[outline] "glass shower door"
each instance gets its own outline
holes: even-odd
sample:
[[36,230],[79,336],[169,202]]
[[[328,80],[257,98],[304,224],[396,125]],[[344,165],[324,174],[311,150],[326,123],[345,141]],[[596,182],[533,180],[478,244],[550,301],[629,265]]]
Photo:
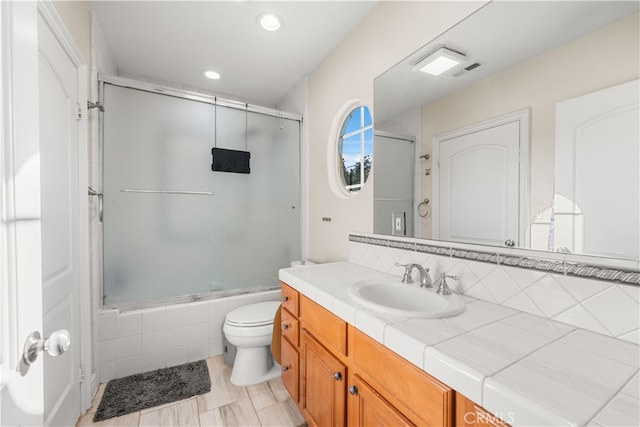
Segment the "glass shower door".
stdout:
[[[233,292],[239,289],[277,287],[277,271],[299,257],[299,122],[209,104],[160,94],[104,84],[103,165],[104,221],[103,227],[104,261],[103,302],[107,306],[218,291]],[[251,151],[251,174],[211,172],[211,150],[212,146]]]

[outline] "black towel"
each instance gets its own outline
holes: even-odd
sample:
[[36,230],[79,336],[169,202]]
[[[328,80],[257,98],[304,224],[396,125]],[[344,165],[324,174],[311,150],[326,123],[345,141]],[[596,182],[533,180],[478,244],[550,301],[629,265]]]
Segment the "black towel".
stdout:
[[211,167],[212,171],[230,172],[248,174],[250,173],[250,152],[246,151],[233,150],[217,148],[212,148],[211,152],[212,154],[213,162]]

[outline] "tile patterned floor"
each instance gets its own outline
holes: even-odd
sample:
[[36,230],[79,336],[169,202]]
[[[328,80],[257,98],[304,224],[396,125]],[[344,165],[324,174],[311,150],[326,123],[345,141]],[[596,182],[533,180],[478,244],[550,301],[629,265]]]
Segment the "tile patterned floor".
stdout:
[[243,387],[232,385],[229,380],[231,369],[223,361],[222,356],[206,359],[211,379],[211,389],[209,393],[169,404],[151,408],[127,415],[95,423],[93,419],[103,393],[105,384],[101,385],[88,412],[78,420],[76,427],[95,426],[176,426],[180,427],[205,426],[263,426],[292,427],[305,426],[305,422],[279,378],[260,384]]

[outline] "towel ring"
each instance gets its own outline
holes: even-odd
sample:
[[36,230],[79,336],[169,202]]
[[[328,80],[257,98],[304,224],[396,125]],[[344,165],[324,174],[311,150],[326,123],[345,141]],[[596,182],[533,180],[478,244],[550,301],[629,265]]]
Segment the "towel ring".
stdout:
[[428,217],[430,213],[428,206],[430,202],[429,199],[425,198],[422,202],[418,204],[418,208],[417,206],[419,216],[423,218]]

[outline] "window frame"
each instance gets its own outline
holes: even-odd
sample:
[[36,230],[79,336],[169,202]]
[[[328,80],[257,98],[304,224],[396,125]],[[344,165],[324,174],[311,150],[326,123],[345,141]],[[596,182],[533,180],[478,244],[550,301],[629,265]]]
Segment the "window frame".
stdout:
[[[354,110],[360,107],[366,107],[371,118],[371,130],[372,134],[371,147],[371,168],[373,168],[373,143],[374,123],[373,112],[371,108],[365,104],[358,98],[351,98],[346,101],[338,108],[333,116],[327,136],[327,141],[325,153],[328,185],[332,193],[336,196],[343,199],[348,199],[360,194],[365,186],[366,182],[356,191],[350,191],[346,189],[342,164],[342,153],[340,145],[343,128],[346,121]],[[370,170],[368,175],[373,175]]]
[[[346,171],[343,165],[344,153],[341,146],[341,142],[358,135],[360,136],[360,159],[359,172],[360,182],[355,184],[347,184],[344,173],[340,175],[345,190],[350,193],[357,193],[363,188],[371,171],[365,175],[365,161],[367,154],[365,153],[366,139],[366,135],[367,131],[371,131],[371,146],[370,163],[372,159],[373,149],[373,121],[368,107],[364,105],[358,105],[350,110],[343,121],[339,137],[338,145],[340,169]],[[351,116],[356,110],[360,110],[360,122],[357,128],[343,135],[343,131],[351,121]],[[366,125],[366,114],[372,122],[368,125]]]

